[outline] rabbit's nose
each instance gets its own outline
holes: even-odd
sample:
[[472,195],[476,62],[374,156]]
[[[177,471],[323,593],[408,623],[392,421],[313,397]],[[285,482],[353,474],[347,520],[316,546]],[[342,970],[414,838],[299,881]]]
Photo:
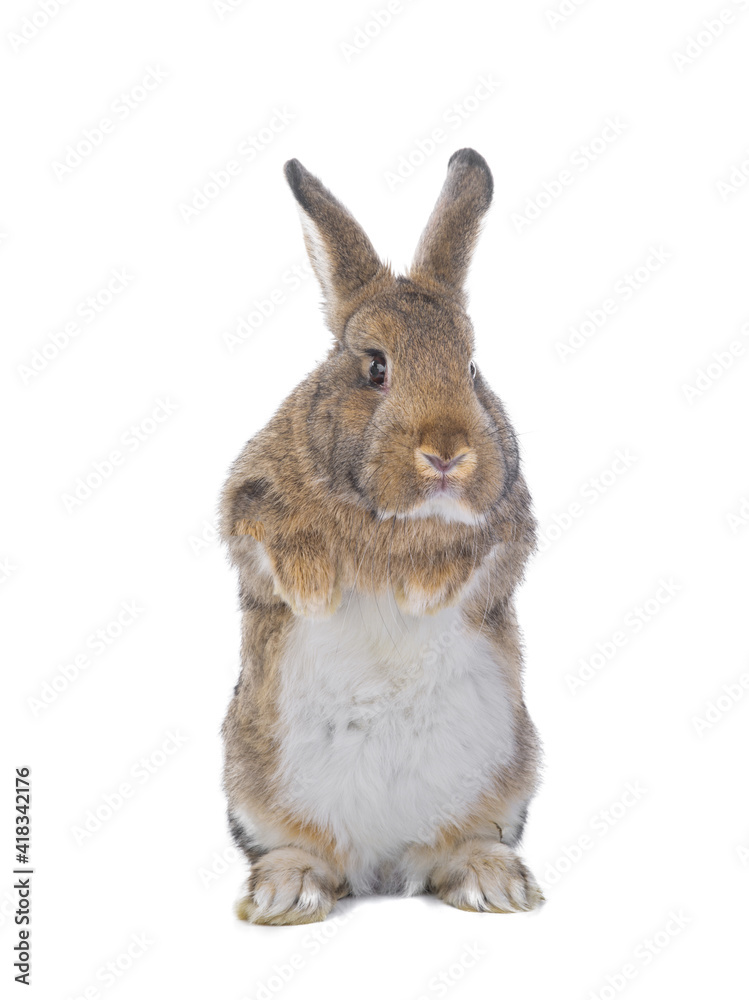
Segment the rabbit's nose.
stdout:
[[439,456],[422,451],[421,453],[424,457],[435,469],[442,474],[446,474],[462,461],[465,456],[459,455],[447,460]]
[[429,478],[433,478],[437,472],[445,483],[445,478],[449,475],[454,483],[469,477],[477,463],[477,457],[475,451],[468,447],[463,447],[448,455],[438,453],[436,449],[416,448],[417,467]]

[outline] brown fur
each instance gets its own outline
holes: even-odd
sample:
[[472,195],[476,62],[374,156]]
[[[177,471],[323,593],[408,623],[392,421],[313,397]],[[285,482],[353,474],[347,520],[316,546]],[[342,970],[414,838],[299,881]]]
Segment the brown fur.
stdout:
[[[283,843],[323,860],[338,879],[345,860],[330,834],[289,814],[280,804],[276,786],[278,662],[296,615],[321,615],[333,612],[347,589],[379,594],[391,590],[404,612],[428,613],[463,600],[467,627],[490,636],[508,672],[507,681],[513,694],[518,750],[514,773],[496,773],[492,792],[461,815],[446,816],[435,847],[411,846],[413,856],[422,858],[433,889],[458,906],[463,898],[454,883],[462,869],[449,861],[467,843],[473,844],[469,877],[495,863],[484,847],[505,827],[503,851],[520,836],[508,817],[532,796],[536,785],[538,743],[522,698],[522,659],[512,596],[536,539],[528,491],[520,471],[517,443],[502,406],[478,372],[472,381],[473,331],[465,309],[463,283],[473,247],[492,194],[491,174],[482,158],[472,150],[461,150],[451,158],[448,178],[420,242],[408,277],[393,276],[348,211],[295,160],[286,165],[286,175],[302,211],[308,252],[323,289],[326,313],[335,341],[326,360],[295,389],[268,423],[246,446],[232,468],[221,499],[221,532],[239,572],[242,610],[242,673],[225,722],[226,788],[230,805],[244,808]],[[462,459],[452,476],[464,504],[482,519],[477,524],[449,523],[437,517],[408,520],[394,516],[414,508],[441,478],[423,454]],[[373,349],[387,356],[390,385],[384,391],[367,383]],[[481,568],[489,583],[466,602],[462,592]],[[503,854],[499,879],[520,879],[521,867]],[[262,870],[270,879],[276,850],[262,856]],[[288,863],[278,860],[277,879],[288,880]],[[490,910],[505,899],[496,887]],[[340,891],[326,883],[329,901]],[[536,897],[530,889],[518,909]]]

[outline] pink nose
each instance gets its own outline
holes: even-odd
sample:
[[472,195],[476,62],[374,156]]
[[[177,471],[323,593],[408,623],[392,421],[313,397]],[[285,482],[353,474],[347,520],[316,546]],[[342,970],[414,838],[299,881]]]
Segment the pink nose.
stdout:
[[442,474],[446,474],[454,468],[461,460],[463,456],[459,456],[450,460],[446,461],[439,456],[423,452],[422,453],[424,456],[434,468]]

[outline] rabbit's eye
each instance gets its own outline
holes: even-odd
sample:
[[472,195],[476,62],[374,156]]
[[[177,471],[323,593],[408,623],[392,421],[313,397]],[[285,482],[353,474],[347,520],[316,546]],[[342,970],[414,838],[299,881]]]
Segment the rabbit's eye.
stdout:
[[369,379],[371,384],[380,386],[384,385],[387,369],[386,358],[380,353],[373,353],[371,362],[369,368]]
[[477,371],[474,361],[471,361],[469,367],[470,374],[472,379],[475,379]]

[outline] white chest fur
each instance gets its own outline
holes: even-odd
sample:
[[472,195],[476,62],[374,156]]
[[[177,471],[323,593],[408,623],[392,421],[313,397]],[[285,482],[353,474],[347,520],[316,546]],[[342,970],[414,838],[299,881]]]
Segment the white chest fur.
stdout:
[[283,657],[280,705],[281,771],[285,799],[295,812],[332,830],[338,842],[351,853],[352,879],[366,881],[379,864],[393,858],[408,842],[430,843],[439,827],[465,816],[487,787],[495,771],[511,762],[514,742],[512,716],[502,664],[487,640],[464,627],[459,609],[449,609],[424,618],[404,617],[388,597],[376,598],[350,594],[333,617],[323,620],[299,619]]

